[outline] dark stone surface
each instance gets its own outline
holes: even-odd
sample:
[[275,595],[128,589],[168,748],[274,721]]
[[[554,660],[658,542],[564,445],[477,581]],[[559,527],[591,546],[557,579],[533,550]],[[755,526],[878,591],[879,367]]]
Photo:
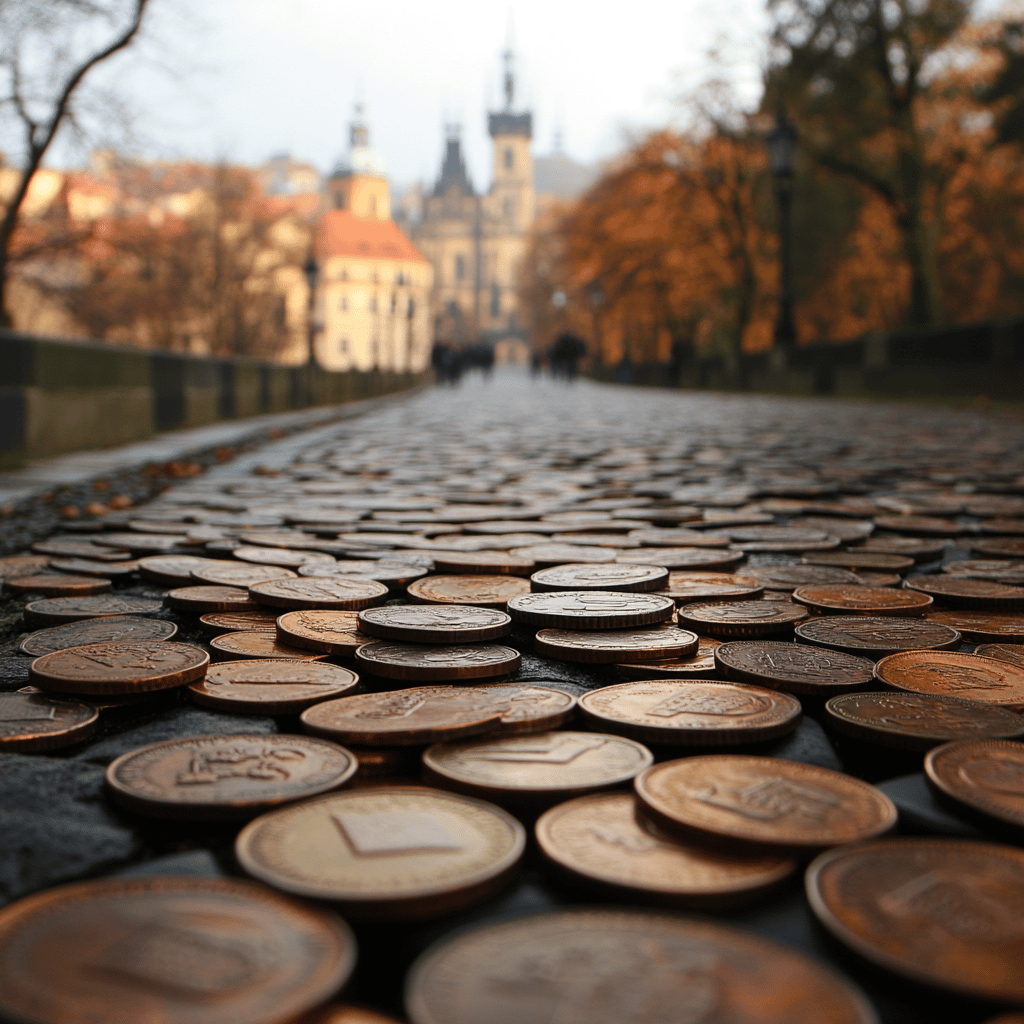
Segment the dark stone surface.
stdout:
[[937,800],[929,787],[923,771],[885,781],[877,786],[892,799],[900,813],[900,832],[911,835],[928,835],[959,839],[992,840],[992,834],[983,830],[964,818],[954,813]]
[[119,870],[112,873],[112,877],[129,877],[163,875],[214,877],[224,877],[225,873],[211,851],[200,849],[144,861]]

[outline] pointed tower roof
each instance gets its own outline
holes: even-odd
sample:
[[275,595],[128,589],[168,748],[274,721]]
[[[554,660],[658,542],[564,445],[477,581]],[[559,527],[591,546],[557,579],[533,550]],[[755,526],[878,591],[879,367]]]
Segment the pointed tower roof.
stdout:
[[489,134],[493,137],[500,135],[522,136],[528,139],[532,139],[532,114],[528,111],[518,113],[514,112],[515,94],[514,54],[510,46],[502,53],[505,64],[504,79],[505,107],[502,111],[490,113],[488,120]]
[[432,194],[436,197],[442,197],[454,189],[460,194],[469,197],[475,196],[475,192],[469,177],[464,158],[461,152],[461,126],[449,123],[446,127],[446,151],[440,175],[436,183]]

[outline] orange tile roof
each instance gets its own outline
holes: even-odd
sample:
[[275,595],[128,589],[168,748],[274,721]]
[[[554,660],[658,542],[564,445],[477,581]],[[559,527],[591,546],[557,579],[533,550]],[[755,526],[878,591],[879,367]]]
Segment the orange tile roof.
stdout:
[[315,248],[320,258],[329,258],[333,256],[352,256],[368,258],[413,260],[427,262],[425,258],[405,236],[392,221],[356,218],[347,210],[329,210],[317,222]]

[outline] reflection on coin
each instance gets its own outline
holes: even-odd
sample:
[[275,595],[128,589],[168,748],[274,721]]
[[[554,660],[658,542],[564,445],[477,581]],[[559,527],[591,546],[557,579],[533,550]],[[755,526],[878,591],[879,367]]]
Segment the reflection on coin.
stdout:
[[785,601],[762,601],[721,602],[684,604],[679,610],[677,617],[679,624],[699,632],[721,637],[735,637],[768,635],[788,632],[796,624],[807,618],[809,613],[805,607]]
[[229,631],[255,630],[259,631],[276,632],[276,614],[262,610],[236,611],[212,612],[200,616],[199,622],[206,632],[218,634]]
[[660,827],[685,838],[748,847],[808,851],[873,838],[891,831],[897,823],[897,809],[886,795],[861,780],[821,767],[774,758],[739,755],[710,755],[666,762],[649,769],[635,779],[635,790],[646,814]]
[[624,592],[641,591],[645,592],[659,590],[667,584],[669,577],[668,571],[660,566],[576,563],[575,562],[540,570],[530,577],[532,591],[538,592],[593,589]]
[[177,632],[177,626],[173,623],[161,620],[138,618],[127,616],[114,616],[106,618],[82,620],[33,632],[20,643],[19,648],[25,654],[37,657],[64,649],[111,641],[160,641],[172,639]]
[[996,738],[970,738],[947,743],[930,751],[926,757],[924,767],[929,783],[957,805],[976,811],[1019,830],[1024,830],[1024,744]]
[[929,595],[908,590],[858,585],[827,584],[801,586],[793,591],[793,601],[820,613],[850,615],[857,614],[878,616],[917,617],[924,615],[930,608],[933,602]]
[[658,592],[673,598],[680,604],[693,602],[730,601],[759,598],[765,589],[753,576],[724,573],[702,572],[670,572],[667,585]]
[[952,650],[960,647],[961,635],[954,629],[932,621],[893,617],[845,616],[820,616],[799,624],[794,631],[797,642],[879,659],[895,652],[914,650]]
[[637,563],[655,565],[674,570],[687,569],[712,571],[729,569],[739,564],[743,559],[743,555],[733,551],[691,547],[655,547],[630,550],[619,553],[615,561],[619,563]]
[[245,871],[276,888],[305,897],[331,901],[348,917],[363,919],[419,919],[447,913],[480,902],[504,886],[514,876],[525,847],[525,830],[511,815],[487,803],[420,787],[393,786],[349,791],[278,810],[258,818],[241,831],[235,843],[236,857]]
[[92,734],[99,719],[96,707],[74,700],[54,698],[44,693],[15,693],[0,693],[0,752],[38,752],[60,748],[81,742]]
[[801,565],[788,565],[784,566],[772,566],[750,567],[746,570],[747,575],[754,577],[761,586],[774,590],[791,592],[800,587],[811,585],[836,584],[857,585],[858,577],[848,569],[829,566]]
[[630,663],[618,663],[615,667],[618,673],[629,678],[643,679],[654,678],[710,678],[717,674],[714,652],[722,642],[708,637],[701,637],[696,652],[692,655],[675,659]]
[[232,557],[242,561],[266,565],[283,566],[294,568],[310,564],[323,563],[332,565],[336,562],[333,556],[321,552],[309,551],[293,551],[286,548],[274,548],[242,545],[232,550]]
[[364,1007],[336,1003],[327,1005],[304,1016],[293,1024],[402,1024],[394,1018]]
[[853,571],[865,569],[871,570],[906,571],[913,567],[915,563],[914,557],[881,551],[855,549],[846,551],[826,552],[806,555],[802,560],[806,565],[821,566],[831,566]]
[[829,695],[872,685],[874,678],[874,665],[870,660],[845,653],[794,643],[760,640],[723,643],[714,651],[714,659],[723,677],[799,694]]
[[831,725],[837,730],[867,742],[900,749],[924,751],[955,738],[968,737],[1003,738],[1024,735],[1024,718],[1001,707],[981,705],[973,701],[931,694],[880,692],[868,692],[842,695],[831,699],[824,705]]
[[937,603],[947,607],[1011,612],[1024,610],[1024,588],[985,580],[958,577],[947,575],[925,575],[908,578],[904,583],[906,587],[932,596]]
[[570,563],[610,563],[615,561],[618,549],[605,547],[555,543],[524,546],[512,549],[510,554],[531,560],[535,563],[531,569]]
[[536,567],[532,558],[512,554],[506,551],[470,551],[464,552],[446,551],[433,554],[433,560],[437,571],[443,573],[462,573],[526,576]]
[[415,581],[408,586],[408,596],[414,600],[429,603],[464,604],[504,609],[509,599],[517,595],[530,593],[530,584],[528,580],[510,576],[448,575],[444,576],[431,576]]
[[652,625],[672,619],[675,608],[674,600],[663,596],[650,594],[584,590],[534,593],[513,597],[508,602],[508,612],[515,621],[530,625],[577,630],[607,630]]
[[931,611],[927,617],[930,622],[944,625],[961,633],[965,639],[977,642],[989,641],[996,642],[1004,641],[1024,645],[1024,613],[1001,613],[978,611],[957,610],[955,611]]
[[103,695],[108,694],[130,694],[178,687],[203,677],[209,663],[209,656],[201,649],[188,644],[176,642],[152,642],[110,641],[61,650],[36,658],[29,667],[29,682],[41,689],[60,692]]
[[454,605],[431,605],[421,604],[372,608],[360,612],[358,616],[359,625],[364,632],[374,637],[423,643],[458,643],[497,639],[511,632],[511,618],[507,613],[490,608]]
[[283,580],[271,580],[250,585],[248,589],[250,597],[261,604],[290,609],[311,609],[356,610],[379,603],[388,597],[388,588],[380,582],[357,576],[336,576],[320,578],[299,578]]
[[1005,644],[995,643],[982,645],[976,648],[974,653],[979,656],[991,658],[1024,669],[1024,646],[1016,644]]
[[554,629],[544,629],[537,632],[534,643],[534,651],[539,655],[565,661],[600,664],[659,661],[670,657],[681,658],[690,656],[697,651],[699,641],[696,633],[672,626],[663,626],[645,629],[620,629],[604,631],[585,631]]
[[211,560],[211,565],[193,568],[190,572],[193,580],[198,582],[222,586],[245,588],[264,581],[292,578],[296,578],[296,574],[288,568],[222,560]]
[[204,678],[189,685],[190,696],[199,704],[231,712],[276,715],[297,713],[319,702],[341,697],[355,690],[359,684],[358,676],[346,668],[314,661],[298,661],[279,659],[258,660],[252,659],[217,663],[210,666]]
[[651,679],[617,684],[588,692],[580,698],[580,709],[595,727],[631,737],[645,743],[704,746],[762,742],[777,738],[794,730],[801,720],[801,706],[798,700],[788,695],[749,685],[705,680],[680,681]]
[[168,591],[166,600],[169,607],[179,610],[196,613],[222,611],[256,611],[260,606],[251,599],[245,589],[226,586],[200,585],[173,589]]
[[816,916],[837,939],[876,965],[918,982],[967,995],[1018,1004],[1024,1001],[1024,974],[1019,970],[1024,954],[1024,934],[1019,926],[1024,907],[1024,851],[1003,845],[928,838],[901,838],[836,849],[820,856],[809,866],[806,876],[807,897]]
[[99,595],[86,597],[46,598],[26,604],[23,615],[28,623],[39,626],[57,625],[87,619],[106,617],[154,614],[162,609],[162,602],[154,599],[108,595]]
[[110,592],[112,585],[110,580],[85,576],[46,574],[6,577],[3,581],[3,587],[6,592],[14,594],[37,593],[52,597],[77,596],[106,593]]
[[897,653],[882,659],[875,666],[875,677],[885,684],[901,690],[950,696],[1017,709],[1024,709],[1024,669],[993,659],[960,653],[931,651]]
[[425,682],[494,677],[510,674],[518,670],[523,656],[517,651],[504,646],[491,644],[420,645],[383,641],[375,641],[357,649],[356,662],[369,673],[386,678]]
[[0,912],[0,972],[5,980],[0,996],[0,1017],[51,1024],[83,1024],[86,1020],[156,1022],[167,1024],[276,1024],[323,1003],[347,981],[356,961],[356,943],[348,927],[334,914],[297,902],[248,881],[196,877],[154,876],[67,884],[21,899]]
[[877,1024],[877,1018],[864,996],[850,983],[812,959],[782,945],[726,925],[640,911],[571,909],[536,914],[455,933],[428,949],[412,966],[406,980],[406,1007],[411,1024],[459,1024],[580,1021],[595,1024],[638,1022],[769,1024]]
[[509,703],[500,720],[500,732],[505,735],[523,734],[557,729],[569,723],[575,715],[578,701],[574,696],[559,689],[532,682],[512,682],[478,685],[473,688],[476,693],[489,693]]
[[212,638],[209,642],[214,657],[220,660],[249,659],[262,660],[276,660],[281,659],[307,661],[315,661],[327,657],[326,653],[299,648],[280,641],[276,634],[261,630],[231,632]]
[[186,586],[193,582],[192,569],[201,569],[224,564],[218,560],[187,555],[158,555],[145,557],[138,560],[138,567],[143,576],[156,582],[168,586]]
[[857,550],[896,554],[909,556],[917,562],[926,562],[942,558],[945,553],[946,543],[922,538],[914,538],[892,535],[871,537],[858,546]]
[[372,641],[373,637],[359,629],[358,613],[354,611],[312,610],[299,610],[285,613],[277,621],[276,632],[279,643],[326,654],[353,655],[359,646]]
[[729,542],[727,537],[711,536],[694,529],[669,529],[649,527],[630,531],[628,537],[644,546],[684,547],[726,548]]
[[575,796],[622,786],[654,761],[647,747],[621,736],[588,732],[554,731],[522,736],[480,739],[434,745],[423,753],[424,778],[439,786],[504,804],[535,809],[549,806]]
[[128,809],[144,815],[181,820],[242,820],[280,805],[338,789],[356,773],[357,761],[346,749],[325,740],[299,735],[232,734],[171,739],[133,750],[117,758],[106,769],[106,783],[115,802]]
[[401,588],[426,575],[428,570],[422,566],[409,562],[387,562],[383,560],[377,561],[364,560],[354,561],[341,561],[333,563],[315,563],[297,568],[298,576],[357,575],[383,583],[392,588]]
[[540,849],[549,862],[575,882],[622,901],[640,900],[683,909],[719,907],[745,901],[776,885],[796,870],[796,862],[790,859],[736,856],[677,842],[638,819],[636,799],[632,793],[618,792],[580,797],[558,805],[545,812],[536,822],[535,833]]

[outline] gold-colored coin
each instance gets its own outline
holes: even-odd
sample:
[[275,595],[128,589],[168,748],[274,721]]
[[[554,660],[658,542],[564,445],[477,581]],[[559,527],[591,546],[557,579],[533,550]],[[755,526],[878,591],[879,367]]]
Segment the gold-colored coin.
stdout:
[[504,609],[509,599],[517,595],[530,593],[530,584],[528,580],[508,575],[438,575],[416,580],[408,586],[407,594],[414,600],[427,603],[462,604]]
[[293,610],[277,618],[276,629],[277,637],[280,643],[307,650],[328,654],[352,656],[361,645],[371,642],[374,638],[359,629],[358,611],[321,610]]

